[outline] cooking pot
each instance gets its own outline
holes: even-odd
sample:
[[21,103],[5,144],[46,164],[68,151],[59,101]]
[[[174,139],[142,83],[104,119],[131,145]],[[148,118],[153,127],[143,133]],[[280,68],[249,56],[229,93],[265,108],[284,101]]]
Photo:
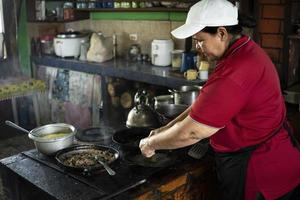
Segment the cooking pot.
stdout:
[[37,150],[42,153],[48,155],[52,155],[57,152],[57,151],[70,146],[72,145],[75,137],[76,131],[75,127],[71,125],[62,123],[50,124],[39,127],[36,128],[30,131],[27,130],[8,120],[6,120],[5,123],[10,126],[25,132],[28,133],[28,137],[33,140]]
[[79,57],[80,53],[80,51],[81,43],[88,42],[89,38],[90,37],[86,34],[83,34],[79,32],[70,31],[68,32],[58,33],[54,39],[54,50],[56,55],[62,57],[75,57],[75,58]]
[[48,155],[52,155],[56,153],[58,151],[72,145],[74,141],[76,130],[72,125],[61,123],[57,123],[55,124],[50,124],[39,127],[34,129],[29,132],[28,137],[34,141],[35,146],[38,151],[44,154]]
[[175,90],[169,90],[174,96],[174,103],[177,104],[183,104],[190,105],[195,101],[199,94],[202,87],[200,86],[181,86],[179,89]]

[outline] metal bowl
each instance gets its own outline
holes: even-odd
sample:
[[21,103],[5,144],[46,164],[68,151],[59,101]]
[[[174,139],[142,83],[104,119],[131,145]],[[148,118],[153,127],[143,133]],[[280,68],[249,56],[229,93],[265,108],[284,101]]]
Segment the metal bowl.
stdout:
[[[50,124],[39,127],[34,129],[29,132],[28,137],[34,141],[35,146],[38,151],[44,154],[48,155],[52,155],[56,153],[58,151],[72,145],[74,141],[76,130],[74,126],[67,124],[61,123],[58,123],[54,124]],[[51,135],[51,136],[54,135],[54,137],[47,137]],[[62,134],[59,136],[60,132],[65,134]]]

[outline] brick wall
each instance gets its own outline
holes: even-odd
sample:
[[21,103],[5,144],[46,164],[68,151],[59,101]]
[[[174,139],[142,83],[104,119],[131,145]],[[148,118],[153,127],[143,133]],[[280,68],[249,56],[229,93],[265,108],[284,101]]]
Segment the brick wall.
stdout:
[[284,29],[285,7],[288,0],[258,0],[259,7],[258,26],[258,42],[268,54],[276,66],[279,74],[282,74],[283,55],[284,55],[283,49],[284,45]]

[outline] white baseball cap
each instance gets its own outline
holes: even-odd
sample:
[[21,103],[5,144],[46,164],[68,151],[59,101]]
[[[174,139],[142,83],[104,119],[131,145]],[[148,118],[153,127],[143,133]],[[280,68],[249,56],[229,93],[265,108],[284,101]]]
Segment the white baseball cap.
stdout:
[[192,6],[189,11],[187,17],[185,24],[179,27],[171,32],[172,35],[177,38],[182,39],[189,37],[195,34],[200,31],[207,26],[212,27],[225,26],[238,25],[238,8],[230,2],[226,0],[202,0]]

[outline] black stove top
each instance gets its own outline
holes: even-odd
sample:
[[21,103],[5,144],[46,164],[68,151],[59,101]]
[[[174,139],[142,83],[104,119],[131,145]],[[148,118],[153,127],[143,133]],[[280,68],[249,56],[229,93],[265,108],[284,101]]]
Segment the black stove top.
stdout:
[[[114,162],[111,166],[116,172],[116,176],[111,176],[103,169],[89,173],[85,173],[76,171],[71,171],[63,166],[59,165],[53,157],[46,156],[40,153],[35,150],[31,150],[22,153],[23,155],[51,168],[56,170],[56,171],[72,178],[84,184],[99,194],[99,199],[109,199],[131,188],[143,183],[152,175],[177,163],[184,161],[187,156],[178,156],[178,152],[173,152],[176,157],[172,162],[166,162],[162,165],[156,165],[149,167],[146,167],[150,165],[143,166],[143,164],[128,162],[128,160],[124,160],[123,156]],[[160,159],[161,154],[160,153],[159,158]],[[150,163],[152,162],[150,159]]]

